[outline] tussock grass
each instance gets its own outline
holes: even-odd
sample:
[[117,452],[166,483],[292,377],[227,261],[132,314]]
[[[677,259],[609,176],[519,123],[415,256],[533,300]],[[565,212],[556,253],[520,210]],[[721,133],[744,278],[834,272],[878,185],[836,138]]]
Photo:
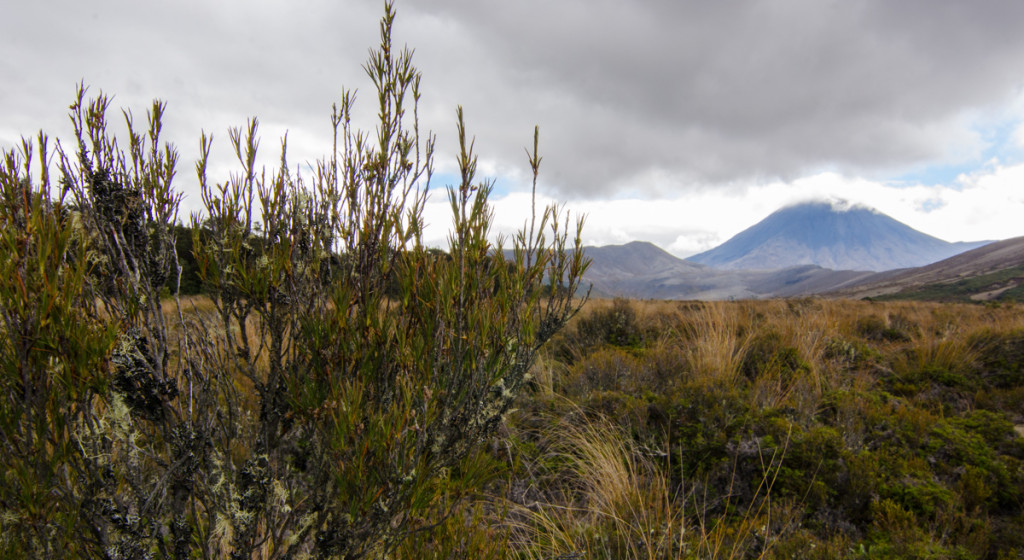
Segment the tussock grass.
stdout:
[[729,312],[729,305],[720,301],[700,306],[695,312],[688,316],[683,330],[686,343],[684,348],[691,371],[692,378],[697,382],[732,384],[736,382],[746,347],[750,340],[749,324],[743,321],[743,315]]
[[523,399],[509,426],[518,454],[507,483],[510,491],[493,499],[508,504],[509,516],[492,522],[513,529],[509,557],[537,559],[574,558],[803,558],[1010,557],[1024,550],[1015,528],[1024,515],[1024,440],[1017,429],[1024,421],[1024,317],[1015,306],[803,299],[730,302],[651,302],[598,300],[588,304],[545,357],[537,389]]
[[[619,559],[744,558],[756,549],[756,557],[766,557],[777,534],[792,522],[796,502],[773,503],[772,486],[784,462],[786,446],[757,450],[762,475],[749,502],[733,502],[731,491],[723,497],[712,496],[707,480],[699,484],[673,480],[674,463],[667,442],[654,448],[638,444],[626,431],[605,417],[591,415],[569,403],[569,414],[551,420],[538,436],[552,442],[545,455],[529,468],[537,484],[548,478],[559,481],[547,501],[536,501],[515,505],[512,514],[515,547],[523,557],[537,560],[573,557]],[[736,513],[727,520],[713,512],[723,506],[727,509],[735,507]],[[738,468],[731,472],[730,491],[741,485]]]
[[[1018,434],[1024,408],[1024,318],[1015,307],[816,300],[745,302],[645,302],[591,301],[533,366],[528,389],[489,452],[491,470],[478,492],[435,526],[394,553],[396,558],[592,559],[1009,557],[1024,549],[1016,528],[1024,515],[1019,497],[1024,493],[1024,439]],[[214,312],[182,300],[185,318]]]

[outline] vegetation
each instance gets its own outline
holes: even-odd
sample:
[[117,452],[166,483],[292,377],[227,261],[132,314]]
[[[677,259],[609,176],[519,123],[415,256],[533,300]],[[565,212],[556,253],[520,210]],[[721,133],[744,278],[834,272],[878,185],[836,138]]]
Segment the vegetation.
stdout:
[[903,300],[955,302],[988,301],[1014,303],[1024,302],[1024,266],[1016,266],[947,283],[935,283],[890,294],[874,297],[880,301],[890,301]]
[[[183,232],[177,213],[181,195],[173,186],[178,160],[174,147],[160,143],[164,104],[155,101],[141,130],[126,110],[127,142],[119,143],[107,126],[109,98],[87,99],[81,86],[70,113],[76,134],[74,149],[50,152],[45,134],[6,154],[0,172],[0,316],[0,457],[0,557],[189,558],[384,558],[415,534],[443,525],[489,464],[476,447],[500,426],[541,347],[579,307],[573,299],[586,265],[579,243],[554,207],[546,209],[510,240],[510,253],[490,242],[489,184],[475,182],[475,157],[458,110],[461,183],[448,189],[453,219],[449,251],[443,259],[421,243],[422,212],[433,167],[433,136],[420,134],[416,117],[421,82],[408,51],[392,47],[393,9],[388,3],[381,24],[381,45],[364,66],[377,93],[379,123],[373,133],[354,131],[349,122],[354,96],[346,90],[331,115],[336,141],[311,178],[291,174],[284,141],[277,169],[257,169],[258,122],[229,133],[241,170],[225,180],[213,182],[206,172],[212,138],[203,133],[197,170],[205,213],[191,217],[191,258],[185,261],[198,279],[184,291],[203,291],[204,297],[181,300]],[[536,132],[530,161],[535,177],[540,164]]]
[[[421,212],[432,169],[433,136],[419,134],[415,116],[420,81],[407,52],[392,48],[390,5],[381,24],[381,45],[365,66],[377,93],[380,123],[370,134],[351,130],[349,92],[331,114],[337,142],[310,178],[290,173],[284,145],[276,169],[257,169],[258,122],[229,133],[241,170],[223,181],[208,179],[206,155],[196,165],[206,211],[183,224],[178,215],[177,152],[159,141],[164,105],[155,102],[141,130],[125,112],[129,135],[122,145],[107,130],[108,98],[79,91],[70,113],[77,132],[73,148],[53,147],[43,133],[2,157],[0,178],[0,557],[134,558],[655,559],[740,558],[1020,558],[1024,545],[1024,316],[1015,305],[804,300],[745,302],[587,301],[574,299],[587,262],[559,213],[549,208],[511,239],[511,250],[489,242],[488,184],[475,183],[472,144],[457,113],[462,182],[448,190],[454,226],[447,253],[421,245]],[[535,177],[540,164],[536,134],[530,160]]]
[[1024,520],[1024,316],[1014,307],[908,302],[886,303],[816,300],[710,303],[601,301],[594,301],[561,333],[535,368],[535,383],[509,426],[510,450],[498,449],[494,459],[508,458],[508,472],[492,485],[496,515],[482,526],[506,528],[512,551],[506,558],[1017,558],[1024,550],[1020,529]]

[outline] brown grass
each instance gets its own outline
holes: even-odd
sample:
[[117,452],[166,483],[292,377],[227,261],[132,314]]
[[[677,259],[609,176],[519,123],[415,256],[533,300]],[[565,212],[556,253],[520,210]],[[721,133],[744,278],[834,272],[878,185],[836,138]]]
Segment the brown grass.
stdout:
[[[630,302],[638,345],[571,348],[569,365],[549,353],[533,364],[530,402],[508,429],[514,441],[538,442],[536,449],[518,449],[506,442],[499,456],[517,456],[509,463],[527,463],[513,478],[530,488],[532,499],[510,499],[502,488],[480,500],[487,514],[474,514],[474,523],[452,525],[451,541],[488,543],[483,531],[510,530],[509,549],[493,557],[544,559],[579,557],[649,559],[772,557],[772,547],[789,535],[810,535],[800,524],[805,505],[800,498],[774,496],[774,485],[787,460],[789,439],[761,449],[760,439],[750,439],[756,469],[734,463],[724,494],[710,495],[708,489],[722,481],[678,479],[683,457],[672,457],[667,438],[661,441],[642,393],[681,395],[703,390],[715,398],[729,398],[733,388],[744,383],[756,409],[785,411],[796,425],[810,426],[826,407],[847,448],[862,449],[871,430],[897,411],[858,397],[876,388],[882,378],[927,370],[955,373],[969,371],[986,349],[977,342],[982,333],[1024,331],[1024,316],[1015,306],[1002,306],[805,299],[731,302]],[[937,417],[931,412],[914,409],[901,412],[908,434],[926,438]],[[794,355],[797,365],[769,360],[751,374],[748,361],[758,341],[783,356]],[[609,300],[591,300],[561,335],[569,339],[577,323],[598,311],[607,311],[616,304]],[[595,395],[621,395],[616,412],[606,416],[583,408],[589,402],[610,402],[608,396],[589,400]],[[212,305],[203,298],[182,299],[184,314],[215,315]],[[891,338],[878,338],[863,326],[866,317],[893,331]],[[836,549],[849,550],[845,537],[835,537]],[[176,315],[177,308],[165,301],[165,312]],[[742,500],[732,498],[747,490]]]

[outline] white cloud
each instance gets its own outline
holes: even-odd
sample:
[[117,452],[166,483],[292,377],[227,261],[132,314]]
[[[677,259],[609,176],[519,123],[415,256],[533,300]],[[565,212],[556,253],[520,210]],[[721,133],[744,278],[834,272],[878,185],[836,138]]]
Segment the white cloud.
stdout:
[[[588,215],[587,243],[603,244],[645,239],[683,256],[711,248],[785,204],[813,197],[839,197],[876,208],[918,229],[948,240],[999,238],[1021,235],[1021,157],[1024,145],[1024,75],[1018,62],[1024,57],[1024,4],[987,0],[972,3],[869,0],[857,3],[644,0],[629,4],[602,2],[459,2],[434,0],[422,3],[400,3],[395,39],[416,49],[415,61],[423,71],[422,127],[439,134],[438,172],[451,174],[455,140],[454,110],[464,104],[469,135],[476,137],[481,176],[497,177],[503,197],[495,197],[496,229],[511,231],[527,217],[529,180],[523,148],[531,143],[534,123],[541,125],[542,193]],[[8,86],[0,89],[0,148],[8,149],[39,129],[67,137],[65,110],[78,80],[115,95],[114,106],[132,108],[140,118],[153,96],[169,101],[166,135],[182,152],[179,182],[190,210],[199,205],[192,171],[200,128],[216,135],[212,175],[222,181],[233,167],[224,131],[255,114],[263,124],[262,154],[269,165],[275,163],[280,136],[288,130],[292,166],[321,157],[330,149],[329,110],[343,86],[360,88],[355,123],[372,129],[375,99],[359,66],[376,42],[380,4],[341,0],[184,2],[168,5],[122,0],[56,0],[13,3],[0,19],[0,47],[13,54],[0,61]],[[449,219],[443,189],[437,189],[428,210],[432,236],[442,244]],[[949,173],[967,172],[959,181],[923,174],[944,165]]]
[[[564,201],[562,206],[573,213],[587,215],[583,241],[588,245],[622,244],[636,240],[650,241],[682,258],[713,248],[783,206],[809,200],[837,199],[874,208],[920,231],[948,241],[996,240],[1024,235],[1024,169],[1023,165],[998,166],[985,172],[963,177],[959,185],[938,187],[920,185],[902,186],[826,173],[801,178],[791,182],[773,182],[750,187],[743,191],[709,188],[674,198],[651,199],[633,198],[597,201],[581,199]],[[495,216],[494,233],[512,234],[530,216],[530,195],[521,191],[492,199]],[[427,232],[430,244],[441,245],[450,219],[443,193],[435,193],[427,212],[432,228]],[[553,201],[550,196],[538,196],[538,207]]]

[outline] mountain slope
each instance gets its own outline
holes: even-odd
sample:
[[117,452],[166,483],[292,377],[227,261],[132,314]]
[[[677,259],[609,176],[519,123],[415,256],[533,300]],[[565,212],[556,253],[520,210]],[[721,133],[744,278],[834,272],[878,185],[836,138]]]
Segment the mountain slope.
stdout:
[[635,241],[622,245],[614,245],[585,248],[586,254],[593,262],[588,274],[596,279],[611,280],[633,277],[639,272],[646,274],[662,272],[671,272],[687,274],[707,268],[701,265],[689,263],[674,256],[653,244],[648,242]]
[[636,241],[627,244],[585,248],[586,255],[592,262],[584,278],[585,282],[593,283],[595,295],[666,299],[689,298],[703,291],[703,285],[710,283],[716,289],[724,285],[730,286],[734,284],[731,274],[719,272],[704,266],[686,262],[647,242]]
[[949,301],[984,301],[1008,298],[1024,301],[1024,236],[988,244],[984,246],[923,267],[881,273],[863,279],[852,286],[830,295],[858,298],[872,297],[918,299]]
[[808,264],[836,270],[880,271],[921,266],[947,258],[985,243],[950,243],[920,232],[877,211],[861,206],[851,206],[845,203],[811,202],[783,208],[714,249],[689,258],[689,262],[729,270],[752,269],[780,269]]
[[694,299],[698,300],[757,299],[773,297],[785,297],[838,289],[857,281],[871,273],[827,270],[816,266],[803,266],[777,270],[747,271],[721,270],[684,261],[647,242],[632,242],[632,244],[585,248],[586,255],[593,261],[584,278],[584,284],[592,284],[594,297],[625,297],[641,299]]

